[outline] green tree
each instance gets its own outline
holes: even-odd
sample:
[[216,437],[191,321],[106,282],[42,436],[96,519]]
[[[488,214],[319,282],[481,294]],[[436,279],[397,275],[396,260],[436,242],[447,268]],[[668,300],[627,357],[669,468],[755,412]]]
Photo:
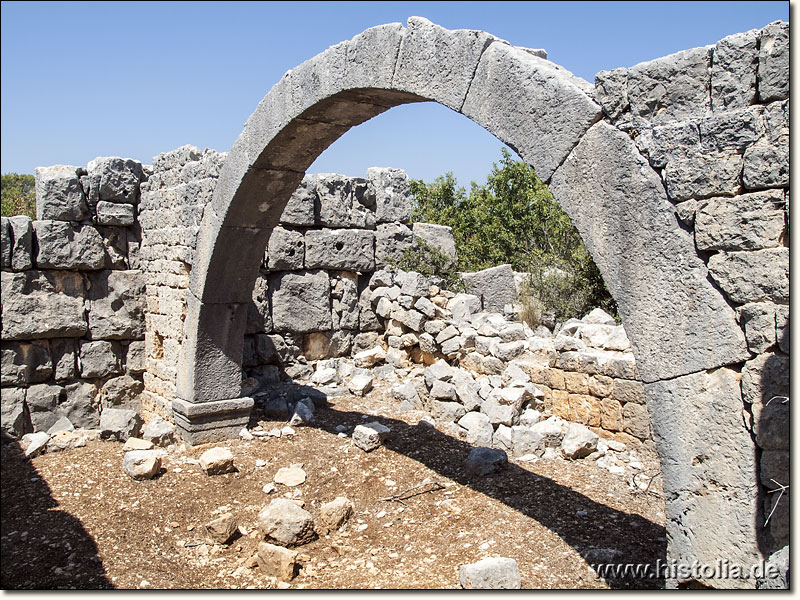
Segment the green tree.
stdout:
[[1,175],[1,208],[0,215],[7,216],[26,215],[35,220],[36,209],[35,192],[35,180],[33,175],[12,173]]
[[410,182],[411,191],[415,199],[412,214],[413,221],[434,223],[451,226],[458,253],[458,268],[464,271],[473,271],[508,263],[517,271],[531,273],[527,288],[544,309],[555,313],[557,318],[579,317],[596,305],[615,313],[615,305],[597,269],[573,224],[529,165],[513,159],[509,151],[503,147],[499,165],[495,162],[484,186],[472,183],[469,195],[460,187],[451,172],[439,177],[431,185],[417,179]]

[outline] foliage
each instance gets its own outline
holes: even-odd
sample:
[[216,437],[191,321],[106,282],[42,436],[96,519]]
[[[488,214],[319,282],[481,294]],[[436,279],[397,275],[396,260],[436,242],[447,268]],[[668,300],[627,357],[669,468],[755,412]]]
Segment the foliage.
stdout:
[[413,221],[434,223],[451,226],[458,254],[458,268],[462,271],[475,271],[503,264],[511,264],[515,271],[530,273],[530,292],[541,302],[542,310],[553,312],[558,319],[580,317],[597,305],[615,314],[615,305],[603,282],[598,270],[584,246],[575,227],[530,166],[522,161],[513,160],[509,151],[503,147],[500,164],[495,163],[484,185],[471,184],[470,193],[458,185],[452,173],[438,177],[431,185],[415,179],[409,183],[415,199],[412,216]]
[[36,213],[35,190],[35,183],[34,176],[25,174],[10,173],[2,175],[2,183],[1,188],[2,202],[0,214],[7,217],[19,215],[26,215],[35,220]]
[[413,244],[404,250],[399,259],[391,259],[387,261],[391,268],[417,272],[425,276],[436,276],[443,279],[445,289],[456,292],[464,291],[465,287],[455,263],[450,257],[421,238],[415,238]]
[[540,325],[542,317],[543,305],[537,296],[533,292],[531,285],[529,281],[522,282],[522,285],[518,297],[518,301],[521,306],[520,320],[533,329]]

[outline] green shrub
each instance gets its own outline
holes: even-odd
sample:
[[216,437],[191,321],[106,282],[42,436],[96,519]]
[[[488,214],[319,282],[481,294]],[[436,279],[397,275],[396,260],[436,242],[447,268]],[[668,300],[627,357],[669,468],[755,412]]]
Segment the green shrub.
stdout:
[[8,217],[19,215],[24,215],[28,216],[32,219],[36,219],[35,180],[33,175],[12,173],[2,174],[0,189],[1,197],[0,215]]
[[441,278],[445,281],[444,288],[454,292],[464,291],[465,286],[455,262],[447,255],[421,238],[415,238],[413,244],[404,250],[399,259],[387,259],[390,268],[417,272],[426,276],[436,276]]

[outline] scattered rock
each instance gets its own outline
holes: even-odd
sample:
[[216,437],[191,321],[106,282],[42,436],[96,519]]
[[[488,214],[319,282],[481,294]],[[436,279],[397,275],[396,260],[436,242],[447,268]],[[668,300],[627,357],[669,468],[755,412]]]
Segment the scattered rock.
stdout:
[[120,441],[125,441],[130,437],[138,437],[140,433],[143,421],[140,415],[136,411],[125,409],[106,408],[101,412],[100,423],[101,438],[108,438]]
[[276,577],[287,581],[292,580],[295,576],[297,568],[297,560],[298,552],[290,549],[265,542],[260,542],[258,546],[257,557],[258,565],[267,576]]
[[161,458],[158,452],[154,450],[132,450],[125,453],[123,459],[123,469],[125,473],[135,480],[140,480],[151,479],[157,475],[161,467]]
[[328,531],[335,530],[342,526],[352,514],[354,507],[352,502],[345,497],[338,497],[333,500],[322,505],[320,511],[320,520],[319,527],[322,533],[327,533]]
[[460,572],[460,586],[465,589],[520,589],[521,579],[517,563],[513,558],[489,557],[474,563],[462,566]]
[[306,397],[297,401],[294,408],[293,414],[290,420],[290,425],[296,426],[309,424],[313,423],[315,419],[314,414],[314,405],[312,400]]
[[234,461],[234,457],[230,449],[225,447],[216,447],[205,451],[199,458],[199,463],[203,471],[210,476],[228,473],[235,471]]
[[508,467],[508,458],[505,451],[498,449],[479,447],[471,450],[465,464],[466,470],[473,475],[484,476],[498,472]]
[[392,430],[378,422],[372,422],[365,424],[356,426],[352,435],[352,440],[354,445],[367,452],[372,451],[380,447]]
[[175,426],[159,416],[153,416],[145,426],[142,432],[142,438],[149,441],[154,445],[163,447],[175,442]]
[[229,512],[205,524],[205,528],[212,541],[219,544],[227,544],[237,532],[237,522],[234,514]]
[[285,485],[288,487],[294,487],[303,484],[306,480],[306,473],[302,468],[296,466],[284,467],[278,470],[274,477],[274,482]]
[[315,537],[314,527],[312,515],[290,500],[283,498],[276,498],[258,514],[258,525],[259,531],[266,539],[286,547],[301,545],[310,541]]
[[21,446],[25,452],[25,456],[32,458],[45,451],[45,448],[51,436],[45,432],[39,432],[26,434],[20,439]]
[[126,452],[136,450],[151,450],[154,446],[152,442],[139,438],[129,438],[125,443],[122,448],[123,452]]
[[373,386],[373,377],[370,375],[360,374],[352,378],[349,384],[349,389],[354,395],[363,396],[371,390]]
[[584,426],[576,423],[571,423],[568,427],[561,444],[561,448],[562,452],[566,458],[575,459],[587,456],[596,450],[598,444],[599,436]]

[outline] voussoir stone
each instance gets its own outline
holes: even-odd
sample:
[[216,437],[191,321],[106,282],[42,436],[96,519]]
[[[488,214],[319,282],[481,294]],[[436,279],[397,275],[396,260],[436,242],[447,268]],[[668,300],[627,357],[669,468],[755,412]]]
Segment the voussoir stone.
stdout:
[[573,220],[615,298],[619,299],[619,312],[637,359],[637,368],[642,378],[651,381],[736,362],[747,356],[745,339],[732,310],[707,279],[707,268],[696,254],[692,238],[677,223],[659,177],[639,154],[629,137],[604,122],[593,126],[554,176],[550,190]]

